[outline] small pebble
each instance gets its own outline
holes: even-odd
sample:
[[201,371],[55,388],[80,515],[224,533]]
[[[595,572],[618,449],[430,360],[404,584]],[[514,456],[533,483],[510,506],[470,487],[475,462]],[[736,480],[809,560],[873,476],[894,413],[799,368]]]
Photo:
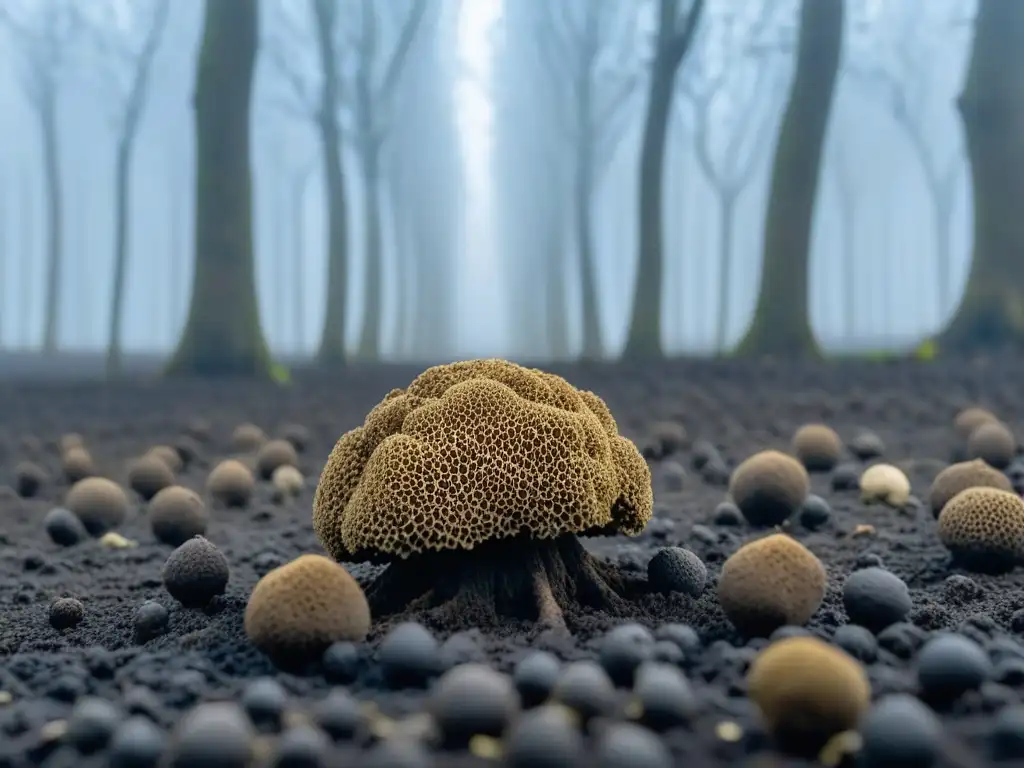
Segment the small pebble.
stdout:
[[657,640],[652,651],[651,660],[670,664],[680,666],[684,663],[685,659],[684,653],[676,644],[666,640]]
[[677,645],[687,658],[700,651],[702,644],[698,634],[690,625],[675,623],[668,623],[659,626],[654,633],[654,639],[659,640],[666,640]]
[[88,532],[79,517],[66,508],[60,507],[55,507],[48,512],[44,518],[44,526],[47,533],[53,542],[61,546],[68,547],[79,543],[89,538]]
[[830,481],[831,487],[833,491],[848,491],[859,490],[861,472],[858,466],[854,464],[841,464],[834,469]]
[[983,596],[983,591],[979,584],[970,577],[960,574],[953,574],[947,577],[943,585],[943,594],[946,599],[962,603],[976,600]]
[[422,687],[439,670],[440,662],[439,645],[432,633],[421,624],[414,622],[404,622],[391,629],[380,645],[379,658],[385,681],[393,689],[408,687]]
[[680,547],[667,547],[660,550],[649,562],[647,571],[649,586],[655,591],[665,594],[679,592],[694,597],[699,597],[705,586],[707,575],[706,566],[695,553]]
[[979,644],[960,635],[950,633],[936,636],[923,645],[917,659],[918,680],[922,698],[932,703],[947,705],[967,691],[976,690],[992,676],[992,667],[988,656]]
[[677,462],[671,461],[663,463],[662,474],[662,480],[665,491],[671,493],[681,492],[685,488],[687,475],[685,468]]
[[110,768],[155,768],[165,749],[166,737],[163,731],[150,719],[144,716],[136,715],[120,724],[114,734],[110,746]]
[[994,761],[1017,761],[1024,760],[1024,705],[1018,704],[1012,704],[1001,709],[994,718],[989,736],[990,755]]
[[198,705],[185,715],[179,722],[172,736],[167,765],[171,768],[248,768],[253,756],[255,732],[243,709],[233,702],[212,702]]
[[352,642],[340,641],[331,644],[325,651],[322,658],[322,664],[325,677],[331,683],[344,685],[352,682],[356,679],[360,655],[357,647]]
[[607,632],[602,639],[599,651],[599,661],[613,683],[620,687],[632,687],[635,670],[650,658],[653,651],[654,638],[646,628],[638,624],[628,623],[616,627]]
[[942,725],[934,712],[912,695],[898,693],[887,695],[877,701],[861,722],[860,730],[863,742],[861,752],[862,764],[874,768],[931,768],[936,762],[941,744]]
[[875,567],[855,571],[847,578],[843,590],[843,602],[851,622],[865,627],[876,633],[891,625],[903,620],[911,610],[912,604],[907,585],[897,576],[889,571]]
[[705,439],[698,439],[692,444],[691,459],[691,465],[695,470],[700,470],[711,461],[715,459],[721,460],[721,456],[719,450],[711,443]]
[[52,627],[60,631],[75,627],[84,620],[84,606],[79,600],[69,597],[63,597],[55,600],[51,605],[49,611],[49,621]]
[[744,524],[744,519],[740,510],[733,502],[727,501],[723,501],[717,505],[713,513],[712,521],[715,525],[724,526],[740,526]]
[[134,629],[136,641],[143,643],[162,635],[167,631],[169,624],[169,611],[161,604],[153,600],[146,600],[136,610],[134,616]]
[[280,728],[283,714],[288,701],[288,695],[282,686],[274,679],[265,677],[252,681],[244,688],[241,698],[241,703],[251,721],[257,728],[275,731]]
[[868,461],[875,458],[881,457],[885,451],[885,447],[884,443],[878,435],[870,431],[863,431],[855,435],[848,446],[852,454],[862,461]]
[[913,624],[906,622],[898,622],[887,627],[876,635],[880,647],[902,659],[910,659],[913,655],[924,643],[928,636],[927,632]]
[[638,725],[622,722],[616,722],[608,725],[596,739],[595,754],[597,768],[669,768],[673,765],[668,747],[651,731]]
[[854,570],[860,570],[875,567],[880,568],[884,568],[884,562],[879,554],[871,552],[866,552],[858,555],[854,565]]
[[325,765],[327,754],[330,748],[330,740],[320,729],[308,724],[300,724],[287,729],[278,739],[274,747],[271,762],[272,768],[321,768]]
[[477,735],[499,737],[507,724],[518,711],[518,699],[512,679],[482,664],[470,663],[454,667],[439,678],[431,692],[428,708],[442,735],[442,747],[449,749],[463,749],[467,747],[471,738]]
[[521,659],[517,664],[513,673],[513,681],[519,693],[522,705],[525,709],[535,707],[547,700],[554,688],[560,674],[561,664],[557,657],[546,651],[532,651]]
[[182,544],[173,551],[165,563],[162,572],[163,581],[168,593],[186,607],[201,608],[212,602],[213,598],[224,593],[229,579],[230,571],[228,561],[221,551],[207,539],[201,536],[196,536]]
[[681,725],[689,721],[695,713],[697,708],[695,696],[687,679],[677,668],[663,663],[647,662],[637,671],[633,694],[640,708],[640,722],[645,726],[656,731],[664,731]]
[[799,516],[800,524],[807,529],[812,531],[817,530],[826,524],[831,517],[831,509],[827,501],[821,497],[816,495],[810,494],[805,499],[800,509]]
[[66,742],[76,748],[79,753],[86,755],[94,754],[106,747],[121,721],[122,715],[109,701],[96,697],[86,697],[78,700],[68,717],[65,738]]
[[363,722],[364,717],[358,701],[342,688],[335,688],[311,707],[310,713],[317,725],[322,729],[335,741],[347,740],[354,737]]
[[513,725],[506,739],[505,765],[509,768],[563,768],[577,764],[584,748],[584,740],[577,727],[575,714],[565,707],[555,704],[546,704],[527,712]]
[[702,481],[709,486],[722,488],[727,487],[731,476],[731,472],[723,459],[720,456],[710,459],[699,471]]
[[605,670],[593,661],[577,661],[568,664],[564,667],[552,693],[553,698],[578,713],[585,722],[595,717],[605,715],[612,711],[616,701],[614,685]]
[[859,661],[865,664],[871,664],[876,661],[878,653],[878,641],[872,632],[863,626],[848,624],[838,628],[833,637],[833,643]]
[[430,768],[434,764],[426,747],[416,740],[405,738],[388,738],[376,744],[360,756],[359,768]]

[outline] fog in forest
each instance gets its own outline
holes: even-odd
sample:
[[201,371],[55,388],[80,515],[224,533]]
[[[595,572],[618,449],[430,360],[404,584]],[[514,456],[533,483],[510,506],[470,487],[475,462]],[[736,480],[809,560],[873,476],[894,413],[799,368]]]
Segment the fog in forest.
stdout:
[[[338,82],[338,164],[344,184],[347,286],[338,307],[347,357],[428,360],[491,354],[529,359],[618,356],[627,342],[636,293],[645,141],[665,13],[692,36],[671,76],[662,173],[660,345],[665,355],[715,355],[734,350],[752,323],[763,278],[765,232],[780,125],[791,95],[800,39],[801,3],[748,0],[260,0],[257,55],[250,108],[252,236],[259,320],[270,353],[283,361],[311,357],[321,348],[328,305],[329,224],[323,119],[324,65],[317,27],[328,4],[334,77]],[[194,0],[0,0],[0,348],[17,351],[108,350],[113,332],[125,353],[171,353],[184,331],[194,286],[197,192],[195,92],[206,2]],[[974,38],[975,3],[957,0],[835,0],[843,7],[841,51],[821,154],[810,232],[807,302],[813,336],[825,352],[904,350],[941,331],[960,304],[971,266],[974,219],[970,169],[958,107]],[[119,151],[127,178],[121,321],[115,331]]]

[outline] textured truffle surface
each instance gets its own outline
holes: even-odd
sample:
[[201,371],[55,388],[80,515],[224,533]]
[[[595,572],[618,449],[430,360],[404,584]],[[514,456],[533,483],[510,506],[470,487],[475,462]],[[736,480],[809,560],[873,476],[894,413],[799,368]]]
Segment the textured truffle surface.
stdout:
[[945,547],[965,565],[975,570],[1000,570],[1012,567],[1024,558],[1024,499],[1011,492],[992,488],[977,487],[965,490],[953,497],[945,506],[938,518],[938,535]]
[[792,440],[792,451],[797,458],[810,472],[826,472],[831,470],[839,461],[842,455],[843,445],[837,433],[831,428],[823,424],[807,424],[798,429]]
[[1013,490],[1010,480],[1001,472],[995,469],[979,458],[953,464],[940,471],[933,481],[929,494],[928,500],[934,516],[938,517],[942,510],[953,497],[965,490],[976,487],[989,487],[1009,492]]
[[806,469],[801,463],[789,455],[773,450],[766,450],[749,457],[736,467],[730,479],[729,492],[746,519],[754,526],[772,526],[780,524],[800,507],[810,490],[810,480]]

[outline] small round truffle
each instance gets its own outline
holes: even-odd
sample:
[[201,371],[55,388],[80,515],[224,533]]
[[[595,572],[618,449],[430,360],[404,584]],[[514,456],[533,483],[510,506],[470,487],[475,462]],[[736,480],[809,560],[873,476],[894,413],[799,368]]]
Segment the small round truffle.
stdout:
[[207,490],[216,501],[228,507],[243,507],[247,505],[253,493],[255,483],[252,473],[247,466],[237,459],[228,459],[219,463],[210,473],[207,479]]
[[100,477],[88,477],[77,482],[70,488],[65,499],[65,506],[79,517],[88,532],[96,538],[121,524],[127,515],[129,504],[127,496],[122,487],[108,479]]
[[468,663],[454,667],[439,678],[430,695],[428,709],[441,733],[444,747],[450,749],[464,749],[475,735],[483,735],[498,738],[519,709],[518,695],[511,679],[483,664]]
[[175,478],[173,472],[166,462],[156,454],[150,453],[131,461],[128,471],[128,485],[145,500],[150,500],[162,490],[174,484]]
[[545,704],[526,713],[511,726],[506,742],[505,764],[510,768],[558,768],[577,764],[584,750],[584,739],[577,726],[575,714],[567,707],[557,704]]
[[244,621],[246,633],[253,644],[278,664],[286,660],[299,663],[320,657],[331,644],[337,641],[363,641],[370,629],[370,612],[364,593],[356,582],[342,566],[324,556],[307,554],[269,572],[256,585],[247,604]]
[[76,483],[84,479],[96,475],[96,468],[92,458],[88,451],[81,447],[75,447],[63,453],[61,459],[61,465],[63,474],[70,483]]
[[299,461],[297,452],[293,445],[285,439],[270,440],[260,448],[256,461],[257,469],[261,478],[269,481],[277,468],[284,466],[297,466]]
[[386,682],[392,689],[421,686],[438,671],[441,663],[438,642],[431,632],[421,624],[414,622],[403,622],[390,630],[381,643],[379,651],[379,659]]
[[660,738],[650,730],[634,723],[624,722],[612,722],[600,732],[595,740],[595,763],[598,768],[617,768],[621,766],[630,766],[630,768],[670,768],[673,764],[672,756],[668,748]]
[[44,519],[44,527],[51,539],[57,544],[65,547],[74,545],[88,538],[89,534],[81,520],[73,513],[64,507],[55,507],[48,512]]
[[893,693],[880,698],[863,719],[860,729],[863,741],[861,755],[864,765],[874,768],[931,768],[937,759],[942,742],[942,725],[935,713],[913,695],[902,693]]
[[906,583],[893,573],[882,568],[870,567],[856,571],[847,578],[843,590],[843,599],[847,614],[852,622],[863,626],[876,633],[888,626],[904,620],[913,606]]
[[805,624],[817,610],[824,598],[828,579],[825,568],[816,556],[796,540],[784,534],[774,534],[746,544],[730,556],[723,565],[718,584],[719,600],[727,617],[740,632],[749,636],[768,635],[780,626]]
[[783,748],[803,754],[816,754],[830,738],[843,731],[855,729],[870,703],[870,684],[862,665],[845,653],[814,637],[792,637],[774,643],[759,653],[752,663],[747,677],[749,697],[759,708],[768,730]]
[[588,660],[572,662],[565,665],[552,693],[553,700],[565,705],[577,713],[584,724],[596,717],[608,715],[615,708],[616,696],[614,684],[602,666]]
[[145,455],[148,456],[155,456],[165,463],[172,472],[176,474],[183,469],[186,460],[176,448],[168,445],[156,445],[148,450]]
[[779,525],[788,518],[800,507],[810,490],[810,483],[807,471],[801,463],[792,457],[775,450],[766,450],[753,455],[736,467],[730,479],[729,490],[731,496],[749,523],[756,526],[772,526]]
[[954,496],[944,507],[938,518],[938,535],[941,542],[951,553],[954,559],[970,570],[998,572],[1012,568],[1024,557],[1024,500],[1013,493],[993,488],[970,488]]
[[144,643],[165,633],[169,623],[169,611],[161,604],[153,600],[146,600],[136,610],[134,616],[134,630],[136,642]]
[[928,498],[933,515],[937,518],[947,503],[959,493],[970,488],[981,487],[994,488],[1008,492],[1014,491],[1008,477],[979,458],[953,464],[940,471],[933,481]]
[[166,746],[166,737],[163,730],[149,717],[142,715],[135,715],[117,725],[110,744],[109,768],[153,768],[157,766]]
[[830,485],[833,491],[850,491],[857,490],[859,486],[860,471],[858,465],[851,463],[845,463],[837,466],[834,470],[830,479]]
[[961,439],[966,441],[978,427],[985,423],[998,421],[997,417],[988,410],[977,406],[971,406],[960,411],[954,419],[954,430]]
[[304,487],[304,479],[301,472],[295,467],[291,465],[282,465],[273,471],[271,478],[272,483],[276,491],[280,493],[283,498],[295,497],[299,495]]
[[599,662],[615,685],[622,687],[632,686],[636,669],[644,662],[651,658],[655,641],[651,633],[644,626],[634,623],[627,623],[615,627],[607,632],[602,639],[599,651]]
[[513,680],[519,693],[522,705],[527,708],[538,706],[548,699],[559,677],[561,666],[559,659],[551,653],[543,650],[534,650],[529,653],[518,662],[513,673]]
[[792,449],[793,453],[809,472],[827,472],[832,470],[840,460],[842,453],[842,442],[837,434],[832,428],[822,424],[808,424],[799,428],[792,439]]
[[70,629],[78,625],[84,619],[84,607],[79,600],[69,597],[57,598],[51,605],[49,612],[49,619],[51,626],[58,630]]
[[678,452],[688,445],[687,433],[684,427],[680,424],[668,421],[663,421],[654,424],[650,429],[649,437],[643,445],[642,453],[645,457],[660,460]]
[[182,486],[169,486],[158,492],[152,499],[149,505],[149,518],[154,535],[161,542],[174,546],[178,546],[195,536],[205,534],[208,523],[208,515],[202,499],[193,491]]
[[888,464],[876,464],[867,468],[860,477],[859,483],[862,501],[867,504],[880,503],[896,508],[902,507],[908,503],[911,490],[910,482],[905,474],[895,466]]
[[967,445],[967,454],[969,458],[981,459],[996,469],[1005,469],[1013,461],[1016,452],[1017,442],[1013,434],[1004,423],[996,421],[988,421],[978,426],[970,435]]
[[660,550],[648,563],[648,583],[653,590],[663,593],[680,592],[698,598],[703,591],[707,576],[706,566],[694,552],[678,547],[667,547]]
[[[694,715],[698,708],[698,703],[688,680],[676,665],[651,661],[644,664],[636,672],[633,694],[641,710],[640,720],[643,725],[659,733],[684,724]],[[669,647],[676,648],[672,643],[666,643]]]
[[200,704],[181,718],[171,737],[166,762],[167,768],[246,768],[251,764],[255,747],[255,730],[242,708],[234,702],[210,702]]
[[310,443],[311,437],[309,429],[301,424],[291,423],[282,427],[280,431],[280,437],[292,444],[296,451],[300,453],[304,452]]
[[15,466],[15,489],[19,496],[26,498],[31,498],[37,495],[42,486],[47,482],[48,476],[42,468],[31,462],[21,462]]
[[867,430],[863,430],[854,436],[849,443],[848,447],[851,453],[860,461],[868,461],[882,456],[885,451],[885,445],[881,438],[874,432]]
[[85,448],[85,442],[82,434],[74,433],[66,433],[61,436],[58,441],[58,448],[61,454],[67,453],[69,451],[76,448]]
[[90,755],[98,752],[106,747],[117,728],[122,715],[111,702],[99,697],[87,696],[79,699],[75,704],[67,720],[67,729],[64,735],[64,740],[75,748],[79,754]]
[[223,553],[204,537],[197,536],[185,542],[172,552],[163,566],[162,577],[167,592],[184,606],[199,608],[206,606],[215,597],[224,593],[230,574],[229,564]]
[[812,531],[819,529],[828,522],[831,517],[831,509],[827,501],[821,497],[813,494],[809,494],[801,506],[799,518],[801,525]]
[[233,450],[242,453],[247,453],[256,451],[268,440],[262,428],[250,423],[244,423],[237,426],[234,430],[231,437],[231,446]]
[[922,699],[938,706],[947,706],[964,693],[971,690],[977,690],[992,675],[992,666],[987,654],[978,643],[960,635],[951,633],[939,635],[927,641],[921,649],[917,659],[918,679]]

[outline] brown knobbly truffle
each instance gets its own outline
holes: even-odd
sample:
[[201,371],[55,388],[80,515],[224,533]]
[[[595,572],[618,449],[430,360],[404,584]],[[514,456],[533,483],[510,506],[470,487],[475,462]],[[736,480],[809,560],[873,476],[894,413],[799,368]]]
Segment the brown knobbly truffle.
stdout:
[[162,569],[162,578],[167,592],[186,607],[201,608],[210,603],[215,597],[224,593],[230,576],[229,564],[224,554],[203,536],[196,536],[182,544],[170,554]]
[[173,472],[166,462],[154,453],[149,453],[134,460],[129,464],[128,473],[128,485],[145,500],[150,500],[160,491],[174,484],[175,478]]
[[996,469],[1004,469],[1013,461],[1017,446],[1016,438],[1007,426],[1001,422],[995,421],[987,421],[978,426],[970,435],[967,445],[967,454],[969,458],[981,459]]
[[983,423],[999,421],[989,410],[976,406],[970,406],[960,411],[954,419],[954,429],[959,437],[966,441],[974,431]]
[[774,534],[745,544],[724,562],[718,584],[719,600],[727,617],[740,632],[749,636],[768,635],[781,625],[804,625],[818,609],[825,596],[828,578],[824,567],[816,556],[796,540],[784,534]]
[[245,464],[235,459],[228,459],[219,463],[210,473],[207,479],[207,490],[216,501],[228,507],[243,507],[247,505],[253,493],[255,482],[251,471]]
[[78,516],[91,536],[98,537],[121,524],[127,515],[129,504],[126,493],[120,486],[107,478],[97,477],[88,477],[77,482],[70,488],[65,499],[65,507]]
[[49,611],[49,621],[52,627],[58,630],[70,629],[80,624],[84,617],[84,607],[79,600],[69,597],[63,597],[55,600],[51,605]]
[[928,499],[934,516],[938,517],[944,507],[954,496],[967,489],[977,487],[988,487],[1010,492],[1014,489],[1006,475],[979,459],[952,464],[940,471],[933,480]]
[[73,447],[62,454],[61,461],[62,471],[69,483],[75,483],[81,480],[96,475],[96,469],[93,459],[87,450],[81,447]]
[[255,586],[246,608],[244,622],[246,632],[251,642],[278,664],[285,662],[303,663],[319,657],[328,646],[337,641],[359,642],[365,639],[370,627],[370,611],[363,591],[349,573],[341,566],[324,556],[307,554],[267,573]]
[[601,529],[637,535],[650,519],[653,503],[649,469],[633,443],[618,435],[607,411],[559,377],[499,360],[466,361],[428,369],[405,390],[393,390],[368,416],[364,425],[344,434],[336,444],[321,475],[314,502],[314,529],[327,551],[340,560],[373,551],[402,556],[427,550],[468,549],[490,539],[512,537],[526,531],[537,539]]
[[772,526],[779,525],[788,518],[800,507],[810,490],[810,480],[806,469],[800,462],[790,456],[776,450],[766,450],[755,454],[744,461],[733,471],[730,481],[729,490],[731,496],[749,523],[756,526]]
[[244,453],[256,451],[267,441],[267,437],[261,428],[251,423],[244,423],[237,426],[234,430],[231,437],[231,445],[233,450]]
[[768,731],[782,749],[810,757],[817,754],[832,737],[842,732],[855,729],[870,703],[871,692],[869,680],[862,666],[854,659],[842,651],[815,637],[790,637],[773,643],[759,653],[752,663],[747,677],[749,697],[759,708]]
[[975,487],[962,491],[947,502],[938,519],[938,534],[940,540],[958,562],[971,571],[996,572],[1011,569],[1024,558],[1024,499],[1011,492],[994,488]]
[[832,470],[839,461],[842,455],[842,442],[836,432],[825,424],[808,424],[799,428],[792,439],[792,449],[795,456],[805,467],[809,472],[827,472]]
[[205,534],[208,522],[208,515],[203,501],[195,492],[185,487],[172,485],[161,490],[153,497],[149,505],[149,519],[155,537],[163,543],[178,546],[195,536]]
[[269,441],[260,448],[256,461],[257,470],[262,479],[269,480],[276,469],[283,466],[297,466],[299,461],[297,452],[294,446],[287,440],[279,439]]

